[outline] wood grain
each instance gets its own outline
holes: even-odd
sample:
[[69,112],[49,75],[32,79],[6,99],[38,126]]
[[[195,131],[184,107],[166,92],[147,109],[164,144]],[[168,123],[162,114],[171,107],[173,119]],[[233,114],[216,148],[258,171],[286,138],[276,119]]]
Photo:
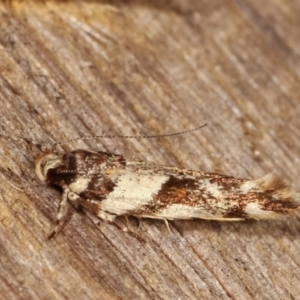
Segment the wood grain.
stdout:
[[[136,219],[129,219],[135,235],[124,232],[116,227],[102,222],[98,228],[83,214],[72,211],[60,234],[51,240],[47,240],[57,209],[60,196],[59,192],[40,183],[34,173],[35,149],[23,138],[43,144],[93,134],[159,134],[189,129],[208,122],[209,126],[200,131],[174,138],[147,140],[106,139],[72,144],[69,148],[99,149],[160,163],[195,169],[221,172],[244,178],[258,178],[272,171],[299,189],[300,117],[299,87],[300,81],[300,1],[271,1],[264,4],[256,0],[157,1],[122,1],[0,1],[0,151],[0,294],[2,299],[298,299],[300,294],[299,250],[300,246],[300,219],[298,213],[277,221],[230,223],[200,221],[179,221],[171,223],[172,234],[161,221],[146,220],[139,226]],[[118,222],[126,225],[125,219]]]

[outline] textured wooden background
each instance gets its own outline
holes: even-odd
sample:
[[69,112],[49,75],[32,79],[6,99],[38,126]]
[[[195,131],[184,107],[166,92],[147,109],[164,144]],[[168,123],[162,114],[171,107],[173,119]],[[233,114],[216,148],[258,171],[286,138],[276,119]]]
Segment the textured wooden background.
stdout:
[[299,189],[300,165],[299,157],[300,149],[300,1],[213,0],[193,1],[128,0],[124,1],[0,1],[0,133],[5,136],[0,138],[0,299],[300,299],[300,212],[277,221],[258,222],[224,223],[197,220],[171,222],[171,235],[162,221],[144,220],[138,230],[138,220],[131,218],[131,224],[138,236],[133,236],[103,221],[98,229],[85,215],[72,211],[61,233],[52,240],[46,238],[54,221],[60,195],[57,191],[40,183],[34,173],[34,150],[23,138],[46,144],[89,134],[159,134],[189,129],[208,122],[209,126],[197,132],[174,138],[147,140],[104,140],[79,142],[69,147],[111,151],[155,162],[189,168],[220,172],[246,178],[257,178],[274,171],[292,185]]

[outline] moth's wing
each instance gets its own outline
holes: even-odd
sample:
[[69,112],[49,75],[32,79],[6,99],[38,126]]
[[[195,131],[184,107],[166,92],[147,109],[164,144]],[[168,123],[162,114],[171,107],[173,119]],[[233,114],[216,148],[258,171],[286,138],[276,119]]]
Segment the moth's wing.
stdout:
[[89,173],[89,180],[87,188],[79,194],[82,198],[97,207],[98,211],[115,215],[133,215],[139,217],[143,217],[163,219],[185,219],[198,218],[216,220],[243,220],[247,218],[263,219],[275,217],[279,214],[286,212],[299,206],[299,201],[295,204],[291,199],[295,194],[290,192],[286,186],[278,183],[273,176],[267,176],[258,180],[245,180],[215,173],[207,173],[171,167],[159,166],[145,162],[137,162],[121,160],[114,160],[115,156],[104,158],[108,166],[100,172]]

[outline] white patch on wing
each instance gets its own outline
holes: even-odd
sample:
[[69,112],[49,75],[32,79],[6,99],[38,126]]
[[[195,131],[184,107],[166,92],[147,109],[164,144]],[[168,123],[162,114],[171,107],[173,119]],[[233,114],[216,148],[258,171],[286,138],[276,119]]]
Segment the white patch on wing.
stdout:
[[162,175],[157,175],[145,172],[135,172],[125,171],[118,175],[118,179],[114,179],[117,185],[115,186],[113,191],[107,195],[107,198],[100,202],[101,210],[118,215],[126,214],[130,211],[133,211],[138,209],[142,206],[149,203],[152,199],[154,195],[158,193],[161,190],[162,186],[170,177]]
[[210,194],[213,198],[218,198],[222,197],[222,191],[220,189],[221,186],[216,183],[210,183],[208,179],[204,179],[199,182],[199,188],[204,189],[206,194]]
[[279,215],[276,212],[264,210],[262,209],[261,208],[259,204],[254,202],[248,203],[245,209],[245,214],[246,212],[249,216],[250,217],[256,219],[270,219],[275,218]]
[[87,178],[77,178],[76,180],[69,185],[70,190],[75,193],[79,194],[85,190],[87,189],[88,185],[90,180]]
[[155,216],[149,216],[147,217],[153,218],[170,219],[168,220],[181,219],[189,219],[193,218],[208,219],[218,219],[222,218],[222,211],[221,209],[217,210],[212,211],[208,211],[205,207],[194,207],[182,204],[173,204],[168,207],[155,214]]

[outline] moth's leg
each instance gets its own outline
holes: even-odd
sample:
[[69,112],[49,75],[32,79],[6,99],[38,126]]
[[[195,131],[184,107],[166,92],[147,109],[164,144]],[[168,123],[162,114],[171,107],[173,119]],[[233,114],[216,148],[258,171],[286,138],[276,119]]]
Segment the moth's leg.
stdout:
[[[126,225],[122,226],[122,230],[125,232],[132,232],[136,231],[136,228],[135,229],[133,224],[132,226],[132,223],[129,219],[128,215],[124,215],[124,217],[126,221]],[[138,227],[137,229],[139,229],[140,225],[140,220],[136,218],[134,219],[137,219],[138,223]]]
[[166,225],[169,232],[170,233],[172,233],[170,228],[169,225],[168,220],[167,219],[163,219],[165,223],[165,225]]
[[143,223],[143,219],[138,219],[137,217],[138,225],[137,230],[138,230],[142,229]]
[[97,227],[101,224],[100,219],[110,223],[115,226],[119,229],[125,232],[128,232],[128,228],[120,225],[115,221],[116,217],[116,216],[102,211],[96,216],[90,211],[88,209],[84,208],[84,212],[87,216]]
[[77,194],[73,192],[69,192],[68,194],[68,198],[72,204],[78,205],[82,207],[84,211],[90,218],[93,222],[94,223],[99,225],[99,219],[104,220],[104,221],[113,223],[115,221],[116,215],[112,214],[111,214],[100,209],[99,209],[98,205],[100,205],[98,203],[92,200],[83,199]]
[[[129,232],[134,233],[136,230],[135,226],[133,224],[132,226],[132,222],[129,219],[128,215],[124,215],[124,217],[126,221],[126,225],[123,226],[123,231],[125,232]],[[138,224],[137,230],[138,230],[140,226],[140,220],[136,218],[133,218],[137,220]]]
[[137,226],[135,223],[134,226],[130,220],[129,221],[129,216],[127,215],[123,215],[123,216],[125,219],[127,224],[127,228],[126,229],[128,230],[123,229],[123,231],[132,231],[134,232],[140,230],[140,229],[142,226],[142,219],[139,218],[135,216],[133,216],[137,223]]
[[63,185],[63,192],[61,200],[59,204],[59,207],[58,212],[56,216],[55,226],[54,227],[50,234],[49,233],[48,237],[50,240],[58,232],[60,225],[61,221],[64,217],[66,214],[67,210],[66,208],[68,199],[69,189],[66,185]]
[[101,222],[99,217],[98,217],[94,215],[88,210],[84,208],[83,212],[84,210],[84,212],[91,221],[97,226],[99,226]]
[[[83,206],[84,212],[91,221],[98,227],[100,224],[100,219],[110,223],[115,226],[119,229],[125,232],[131,232],[131,230],[127,230],[129,229],[125,226],[120,225],[115,219],[116,219],[116,215],[110,214],[106,212],[102,211],[98,212],[97,216],[96,214],[95,216],[91,211],[84,207]],[[128,221],[129,222],[128,218],[126,216],[126,218]]]
[[94,224],[98,226],[100,222],[99,219],[111,223],[123,231],[129,232],[130,233],[136,237],[136,235],[123,225],[120,225],[116,220],[117,215],[109,213],[99,208],[99,202],[95,200],[90,200],[81,198],[79,195],[73,192],[69,191],[68,195],[67,197],[71,204],[82,207],[84,212]]
[[100,210],[97,214],[97,218],[98,217],[103,220],[107,222],[111,222],[112,223],[115,221],[116,215],[108,213],[104,211]]

